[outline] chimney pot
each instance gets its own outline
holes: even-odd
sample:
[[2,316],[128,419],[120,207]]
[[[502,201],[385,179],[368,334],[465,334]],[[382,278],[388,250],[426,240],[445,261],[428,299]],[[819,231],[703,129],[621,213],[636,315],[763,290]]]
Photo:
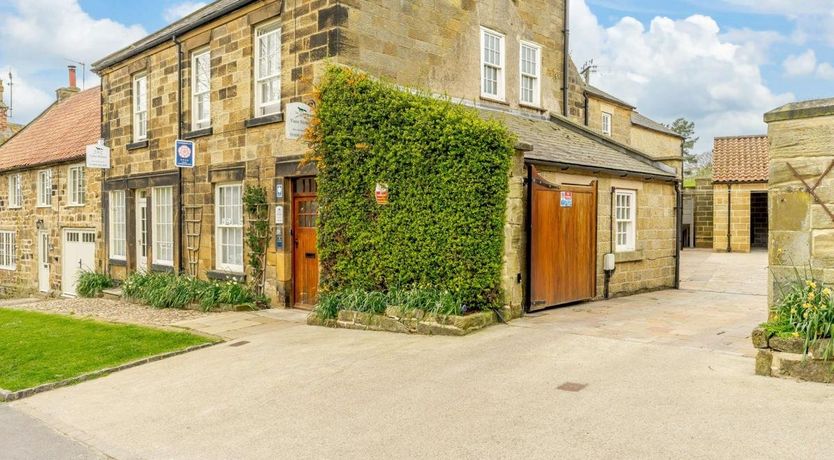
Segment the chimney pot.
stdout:
[[76,67],[75,65],[69,65],[68,67],[69,79],[69,88],[77,88]]

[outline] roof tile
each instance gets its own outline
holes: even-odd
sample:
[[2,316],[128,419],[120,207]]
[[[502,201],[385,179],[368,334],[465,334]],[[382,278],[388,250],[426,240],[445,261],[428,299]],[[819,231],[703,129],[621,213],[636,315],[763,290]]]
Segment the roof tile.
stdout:
[[727,137],[715,138],[713,154],[713,180],[717,182],[767,182],[769,177],[769,141],[766,135]]
[[101,138],[100,87],[95,87],[79,93],[52,105],[38,117],[0,147],[0,170],[6,170],[85,158],[86,146],[97,142]]

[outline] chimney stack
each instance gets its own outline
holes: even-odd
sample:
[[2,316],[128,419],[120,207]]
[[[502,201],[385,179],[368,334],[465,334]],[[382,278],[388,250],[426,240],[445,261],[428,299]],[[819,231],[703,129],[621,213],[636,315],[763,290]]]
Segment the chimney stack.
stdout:
[[76,65],[68,65],[68,72],[69,86],[56,90],[56,95],[58,102],[60,102],[79,92],[81,90],[76,86],[77,81],[76,76]]
[[76,66],[74,65],[70,65],[68,66],[69,78],[69,87],[72,88],[77,88],[76,79]]

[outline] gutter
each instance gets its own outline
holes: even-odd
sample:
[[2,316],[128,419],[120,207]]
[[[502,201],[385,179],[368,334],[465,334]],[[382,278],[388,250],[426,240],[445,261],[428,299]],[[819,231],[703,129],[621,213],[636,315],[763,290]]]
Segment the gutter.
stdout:
[[[182,272],[183,264],[183,234],[185,230],[185,223],[183,183],[183,177],[182,168],[177,168],[178,176],[179,206],[178,214],[179,228],[177,233],[178,271]],[[177,140],[182,139],[182,118],[183,110],[182,97],[183,93],[182,62],[183,58],[182,43],[175,35],[171,40],[176,44],[177,50],[178,95],[177,108]]]
[[665,176],[648,173],[632,172],[610,168],[600,167],[562,162],[535,159],[531,158],[525,158],[525,162],[533,165],[556,166],[566,169],[573,169],[585,171],[593,173],[603,173],[620,177],[634,177],[643,179],[656,180],[664,182],[677,183],[681,181],[675,176]]
[[163,34],[155,39],[134,48],[132,45],[125,49],[116,52],[92,64],[91,70],[97,74],[102,69],[124,61],[155,47],[175,39],[179,36],[191,31],[232,12],[260,0],[239,0],[196,21],[178,28],[172,28],[170,32]]

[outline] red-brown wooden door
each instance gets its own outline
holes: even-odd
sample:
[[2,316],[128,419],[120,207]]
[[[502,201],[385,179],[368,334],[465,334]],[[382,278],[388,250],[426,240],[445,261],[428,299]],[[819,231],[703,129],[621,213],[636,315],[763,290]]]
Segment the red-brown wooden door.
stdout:
[[293,295],[294,306],[301,308],[312,308],[317,300],[317,290],[319,279],[319,268],[316,244],[317,238],[317,230],[316,223],[318,214],[317,191],[315,178],[300,178],[295,181],[293,192]]
[[531,224],[530,311],[591,299],[595,296],[596,282],[597,185],[594,181],[590,186],[562,185],[549,183],[536,174],[534,169],[532,187]]

